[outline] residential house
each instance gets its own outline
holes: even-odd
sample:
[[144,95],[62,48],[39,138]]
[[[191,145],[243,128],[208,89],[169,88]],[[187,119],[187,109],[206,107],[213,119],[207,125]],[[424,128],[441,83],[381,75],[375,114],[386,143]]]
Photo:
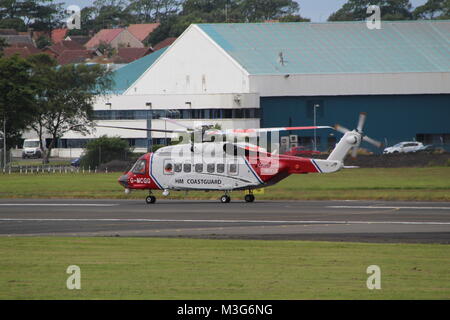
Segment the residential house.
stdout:
[[100,31],[84,45],[86,49],[97,49],[102,43],[109,44],[113,48],[117,49],[121,47],[141,48],[145,45],[126,29],[117,28],[119,29],[104,29]]
[[143,43],[146,43],[149,37],[160,25],[160,23],[152,23],[148,24],[132,24],[126,28],[132,34],[140,41]]
[[177,39],[176,37],[169,37],[154,46],[153,45],[153,50],[156,51],[157,51],[164,48],[168,47],[174,43]]
[[68,32],[68,29],[53,29],[51,33],[51,39],[53,44],[57,44],[64,40],[65,40],[66,37]]
[[69,41],[73,41],[78,43],[83,46],[92,38],[89,36],[76,36],[70,35],[65,38],[65,40]]
[[144,47],[146,48],[120,48],[117,50],[117,54],[115,59],[115,63],[122,64],[127,64],[139,59],[145,56],[154,52],[152,48]]

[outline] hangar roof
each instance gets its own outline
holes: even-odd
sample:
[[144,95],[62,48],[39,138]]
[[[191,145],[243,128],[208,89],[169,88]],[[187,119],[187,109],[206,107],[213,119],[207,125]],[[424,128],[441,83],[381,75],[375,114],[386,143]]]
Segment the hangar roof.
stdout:
[[200,28],[246,70],[253,75],[302,74],[345,74],[433,72],[450,72],[450,21],[423,21],[389,22],[383,21],[381,30],[369,30],[365,22],[296,23],[208,24],[198,24]]
[[111,92],[117,94],[121,94],[125,92],[146,70],[150,68],[153,64],[168,48],[164,48],[135,61],[130,63],[114,72],[113,79],[115,83],[113,88],[112,88]]

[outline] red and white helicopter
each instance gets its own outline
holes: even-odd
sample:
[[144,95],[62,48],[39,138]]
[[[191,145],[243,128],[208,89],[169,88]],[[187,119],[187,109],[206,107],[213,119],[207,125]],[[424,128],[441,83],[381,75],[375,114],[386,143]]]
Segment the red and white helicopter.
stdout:
[[[162,119],[185,127],[185,130],[173,130],[141,129],[121,127],[103,126],[98,127],[134,130],[189,134],[195,136],[190,144],[181,144],[162,148],[155,152],[146,154],[137,161],[130,171],[119,178],[119,183],[124,187],[127,194],[132,190],[149,190],[149,196],[145,199],[148,204],[156,203],[156,197],[152,194],[152,190],[163,190],[163,196],[169,196],[171,191],[223,191],[224,195],[219,199],[223,203],[231,202],[230,192],[239,190],[249,191],[245,198],[245,202],[255,202],[253,190],[273,185],[293,174],[322,173],[331,173],[336,172],[344,168],[344,159],[352,148],[354,158],[362,140],[380,148],[383,144],[364,135],[363,130],[366,119],[366,113],[361,113],[357,129],[351,131],[338,125],[334,127],[323,126],[315,127],[292,127],[234,130],[216,130],[206,125],[197,130],[186,127],[170,119]],[[263,133],[297,130],[311,130],[314,129],[334,129],[345,134],[326,160],[314,159],[271,153],[256,143],[223,141],[223,137],[257,135]]]

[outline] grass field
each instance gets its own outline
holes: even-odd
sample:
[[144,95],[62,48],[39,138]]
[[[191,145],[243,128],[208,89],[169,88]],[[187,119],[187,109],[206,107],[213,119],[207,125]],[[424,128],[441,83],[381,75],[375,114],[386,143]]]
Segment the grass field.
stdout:
[[[292,176],[275,186],[266,189],[264,195],[257,195],[257,199],[304,200],[353,199],[358,200],[398,200],[431,201],[450,201],[450,167],[428,167],[426,168],[366,169],[345,170],[334,174],[322,175],[317,174]],[[93,198],[142,199],[146,196],[146,192],[133,192],[130,196],[125,196],[122,188],[117,182],[120,173],[111,173],[107,174],[24,174],[0,175],[0,198]],[[217,199],[223,193],[213,192],[209,193],[199,192],[191,192],[187,195],[183,192],[174,192],[170,198],[175,199],[185,198],[194,199]],[[234,193],[232,198],[241,198],[240,194]]]
[[[0,238],[0,299],[450,299],[450,246],[446,245],[326,243],[322,242],[267,241],[160,239],[94,238]],[[66,281],[69,276],[66,272],[68,265],[78,265],[81,269],[81,290],[67,290]],[[381,290],[368,290],[366,268],[371,265],[378,265],[381,269]]]

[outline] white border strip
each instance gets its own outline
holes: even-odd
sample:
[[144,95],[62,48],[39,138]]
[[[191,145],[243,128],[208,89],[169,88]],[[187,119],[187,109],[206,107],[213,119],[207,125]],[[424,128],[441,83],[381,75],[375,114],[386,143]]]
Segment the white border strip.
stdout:
[[450,225],[450,222],[434,222],[402,221],[308,221],[310,220],[302,221],[288,221],[252,220],[180,220],[158,219],[77,219],[51,218],[47,219],[19,218],[0,218],[0,222],[75,222],[142,222],[157,223],[161,222],[172,223],[206,223],[243,224],[287,224],[291,225],[296,224],[314,224],[325,225],[329,224],[338,225],[348,225],[355,224],[359,225],[382,224],[405,225]]

